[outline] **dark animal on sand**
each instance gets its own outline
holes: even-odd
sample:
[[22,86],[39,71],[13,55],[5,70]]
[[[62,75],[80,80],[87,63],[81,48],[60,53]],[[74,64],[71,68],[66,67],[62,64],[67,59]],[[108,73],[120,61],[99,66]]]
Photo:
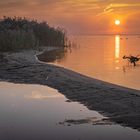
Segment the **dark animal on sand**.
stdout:
[[136,62],[140,60],[140,58],[138,56],[134,56],[130,55],[131,56],[125,56],[124,54],[123,59],[127,59],[129,62],[134,64],[134,66],[136,66]]

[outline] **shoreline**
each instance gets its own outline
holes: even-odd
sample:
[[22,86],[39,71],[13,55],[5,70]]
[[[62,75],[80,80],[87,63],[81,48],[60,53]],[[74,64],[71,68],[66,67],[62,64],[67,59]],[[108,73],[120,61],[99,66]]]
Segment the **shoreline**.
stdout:
[[95,110],[106,116],[110,118],[110,120],[125,126],[128,126],[140,130],[140,91],[119,86],[109,83],[92,78],[86,76],[70,70],[57,66],[50,64],[43,63],[36,59],[35,54],[36,52],[32,50],[28,51],[24,51],[15,53],[5,54],[5,57],[0,62],[0,81],[5,81],[14,83],[35,84],[46,85],[56,89],[69,99],[71,101],[76,101],[85,105],[91,110]]

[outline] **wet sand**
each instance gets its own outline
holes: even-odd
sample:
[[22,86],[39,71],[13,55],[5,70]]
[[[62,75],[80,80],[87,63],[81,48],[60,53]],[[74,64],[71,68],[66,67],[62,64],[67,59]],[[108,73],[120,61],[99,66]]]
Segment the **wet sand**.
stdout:
[[56,90],[48,87],[48,86],[37,85],[31,84],[17,84],[6,82],[0,82],[0,129],[1,127],[0,136],[0,140],[60,140],[107,140],[139,140],[140,136],[140,132],[136,130],[126,127],[124,127],[109,121],[109,120],[97,112],[89,109],[81,104],[77,102],[66,102],[67,98]]
[[92,110],[96,110],[106,116],[110,118],[111,121],[140,130],[140,91],[122,87],[105,82],[85,76],[67,69],[49,64],[41,63],[36,59],[35,54],[38,52],[32,51],[25,51],[17,53],[9,53],[5,54],[3,58],[0,61],[0,81],[7,81],[15,83],[37,84],[46,85],[59,90],[63,94],[71,101],[77,101],[83,104]]

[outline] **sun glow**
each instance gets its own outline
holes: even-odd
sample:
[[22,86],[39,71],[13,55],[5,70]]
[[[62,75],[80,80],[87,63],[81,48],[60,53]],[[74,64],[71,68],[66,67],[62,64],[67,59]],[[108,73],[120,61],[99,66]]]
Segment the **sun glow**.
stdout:
[[119,21],[121,20],[115,20],[115,25],[119,26],[121,22]]

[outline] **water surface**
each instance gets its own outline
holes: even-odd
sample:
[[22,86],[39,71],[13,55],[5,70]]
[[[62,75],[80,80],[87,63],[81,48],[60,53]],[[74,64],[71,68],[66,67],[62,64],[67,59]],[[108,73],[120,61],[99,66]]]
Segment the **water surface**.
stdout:
[[127,127],[123,127],[119,125],[111,124],[113,125],[106,124],[102,125],[89,123],[80,124],[76,125],[72,124],[64,124],[60,123],[66,120],[71,119],[77,120],[79,119],[83,119],[91,117],[96,119],[100,119],[104,118],[102,115],[95,111],[88,110],[85,106],[76,102],[65,102],[67,99],[61,94],[56,90],[53,89],[46,86],[35,85],[13,84],[12,83],[0,82],[0,139],[3,140],[62,140],[106,140],[104,139],[111,140],[140,140],[140,133],[136,130]]
[[116,35],[112,36],[75,36],[71,37],[71,41],[72,40],[78,45],[74,47],[73,47],[63,55],[63,58],[59,58],[54,61],[55,64],[59,65],[78,72],[88,76],[102,80],[109,82],[127,87],[138,89],[140,90],[140,62],[138,62],[136,67],[135,67],[126,60],[125,60],[121,58],[125,55],[127,56],[132,55],[137,56],[138,54],[140,58],[140,37],[136,36],[123,36]]

